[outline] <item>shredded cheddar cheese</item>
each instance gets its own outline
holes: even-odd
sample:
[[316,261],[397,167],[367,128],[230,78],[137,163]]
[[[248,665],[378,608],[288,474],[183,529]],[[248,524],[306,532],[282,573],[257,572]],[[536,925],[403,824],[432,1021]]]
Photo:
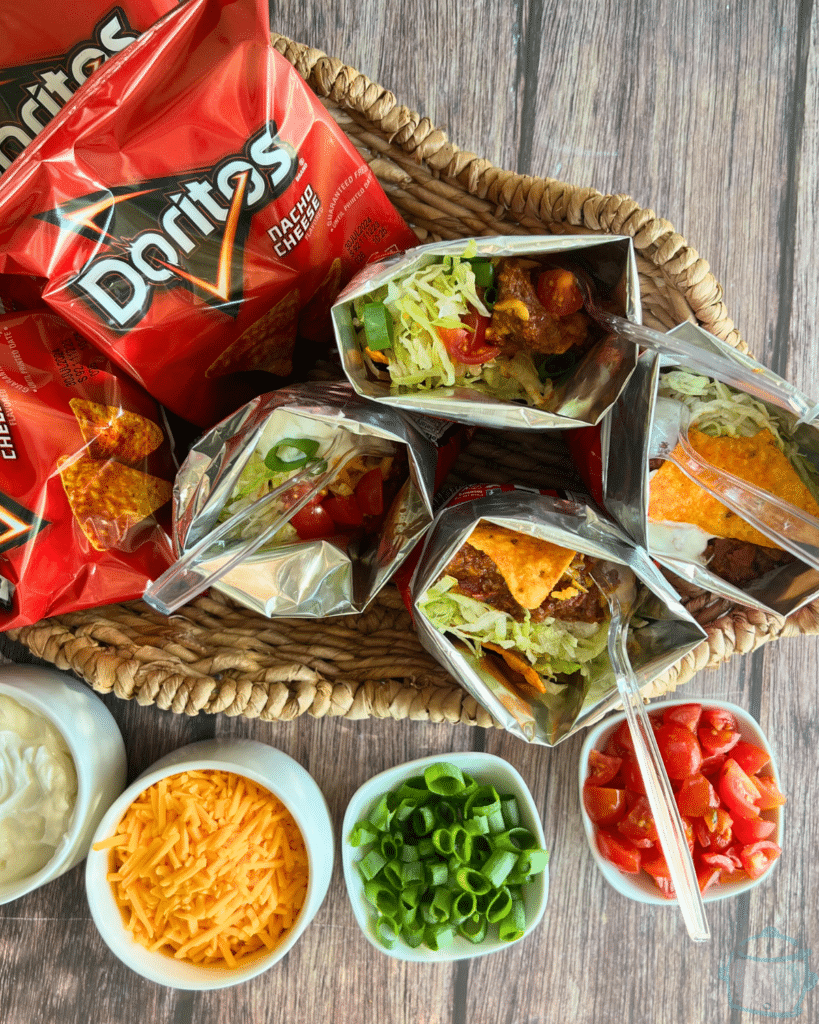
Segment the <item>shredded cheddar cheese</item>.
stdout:
[[94,850],[110,850],[110,871],[107,876],[127,928],[141,946],[195,963],[234,967],[259,950],[274,948],[294,923],[307,895],[308,863],[303,838],[292,816],[274,795],[243,776],[225,771],[206,770],[180,773],[152,785],[129,806],[114,835],[94,845]]

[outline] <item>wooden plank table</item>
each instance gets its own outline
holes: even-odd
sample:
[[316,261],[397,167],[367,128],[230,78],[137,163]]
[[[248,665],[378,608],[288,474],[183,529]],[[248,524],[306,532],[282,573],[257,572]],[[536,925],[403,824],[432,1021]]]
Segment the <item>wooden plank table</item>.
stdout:
[[[551,749],[525,744],[499,731],[385,720],[305,719],[275,724],[222,716],[189,718],[105,697],[126,738],[131,779],[162,754],[186,742],[212,736],[250,736],[280,747],[308,767],[327,796],[337,831],[351,793],[368,777],[404,759],[473,748],[499,754],[520,770],[536,797],[552,853],[550,902],[541,926],[529,939],[495,956],[444,966],[407,965],[376,952],[357,929],[337,862],[328,896],[309,931],[283,962],[251,983],[207,995],[158,988],[130,972],[109,953],[89,919],[82,868],[0,910],[0,1003],[4,1024],[125,1024],[132,1021],[262,1024],[419,1024],[550,1024],[567,1021],[601,1024],[749,1024],[762,1014],[816,1020],[816,994],[800,990],[804,968],[746,961],[728,982],[719,972],[750,938],[769,928],[813,952],[809,970],[819,965],[817,858],[819,823],[815,802],[817,638],[803,637],[777,642],[693,679],[682,692],[688,697],[717,697],[745,706],[762,723],[779,757],[787,804],[783,858],[770,879],[748,896],[709,905],[712,941],[693,945],[676,910],[632,903],[609,888],[593,864],[581,827],[576,782],[581,735]],[[423,113],[460,145],[502,167],[631,196],[661,214],[708,260],[725,290],[727,306],[754,355],[810,393],[818,394],[819,340],[816,336],[819,146],[814,110],[819,86],[819,15],[813,2],[697,0],[571,4],[550,0],[494,0],[448,6],[429,0],[371,0],[366,4],[280,0],[272,14],[273,29],[343,59]]]

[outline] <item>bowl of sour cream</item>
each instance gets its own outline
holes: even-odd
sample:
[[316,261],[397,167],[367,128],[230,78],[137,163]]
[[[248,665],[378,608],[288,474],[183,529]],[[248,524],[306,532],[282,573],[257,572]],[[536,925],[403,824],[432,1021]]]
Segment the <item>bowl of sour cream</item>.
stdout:
[[0,665],[0,904],[8,903],[67,872],[85,857],[100,819],[125,786],[127,769],[124,742],[115,720],[99,697],[84,685],[59,672],[32,666]]

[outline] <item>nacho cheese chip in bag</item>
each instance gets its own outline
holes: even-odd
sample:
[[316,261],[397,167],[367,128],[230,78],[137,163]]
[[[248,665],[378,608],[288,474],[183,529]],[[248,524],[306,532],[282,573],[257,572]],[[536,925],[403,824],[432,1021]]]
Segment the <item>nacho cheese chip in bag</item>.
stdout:
[[49,310],[0,315],[0,590],[5,598],[0,609],[0,629],[16,628],[55,614],[138,598],[148,581],[166,569],[173,559],[168,533],[174,464],[155,401],[117,372],[110,361]]
[[44,279],[43,300],[172,411],[199,426],[209,426],[253,395],[270,389],[270,380],[244,371],[289,374],[302,313],[306,336],[315,336],[323,318],[330,343],[329,307],[335,292],[367,261],[417,244],[416,237],[393,208],[367,164],[286,59],[271,47],[268,0],[188,0],[154,25],[94,75],[11,166],[0,183],[0,273]]
[[123,50],[145,30],[177,4],[175,0],[86,0],[80,3],[63,0],[51,5],[45,18],[39,5],[13,0],[0,0],[0,172],[7,170],[13,160],[39,133],[101,65]]

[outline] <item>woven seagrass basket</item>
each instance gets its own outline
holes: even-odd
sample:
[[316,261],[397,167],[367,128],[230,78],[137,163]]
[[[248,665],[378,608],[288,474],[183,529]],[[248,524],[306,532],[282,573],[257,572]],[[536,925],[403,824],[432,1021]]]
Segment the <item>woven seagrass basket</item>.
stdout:
[[[397,591],[388,586],[364,614],[349,618],[267,620],[215,594],[201,597],[168,619],[137,602],[59,616],[7,634],[34,655],[85,680],[94,690],[189,715],[216,712],[285,721],[307,713],[317,716],[373,717],[493,725],[492,719],[419,645]],[[426,119],[398,104],[394,96],[354,70],[320,52],[274,34],[273,43],[321,99],[374,170],[391,200],[423,241],[492,234],[585,233],[631,235],[636,249],[645,323],[663,330],[690,319],[725,341],[745,349],[722,300],[722,290],[705,262],[668,223],[626,197],[504,171],[454,145]],[[707,630],[708,639],[644,691],[649,696],[671,691],[702,669],[751,651],[772,638],[819,632],[819,601],[786,619],[738,607],[693,587],[682,594],[685,605]],[[512,451],[499,452],[489,436],[479,434],[455,467],[464,480],[483,480],[489,464],[497,477],[525,483],[542,472],[551,483],[577,481],[568,455],[557,441],[535,466]]]

